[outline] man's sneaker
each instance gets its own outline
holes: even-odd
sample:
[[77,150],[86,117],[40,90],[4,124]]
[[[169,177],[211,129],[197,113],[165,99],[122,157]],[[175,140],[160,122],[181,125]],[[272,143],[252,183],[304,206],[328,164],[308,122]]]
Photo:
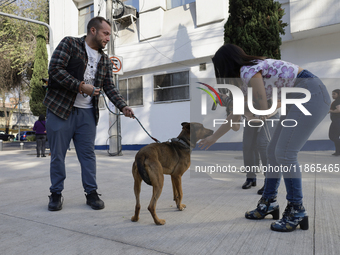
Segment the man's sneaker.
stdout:
[[61,194],[58,194],[54,192],[53,191],[49,197],[50,200],[48,206],[48,210],[51,211],[58,211],[62,209],[62,205],[63,201],[62,196]]
[[102,195],[100,193],[99,195],[95,189],[88,194],[85,195],[87,200],[87,205],[91,206],[92,209],[97,210],[103,209],[105,207],[104,202],[98,197]]

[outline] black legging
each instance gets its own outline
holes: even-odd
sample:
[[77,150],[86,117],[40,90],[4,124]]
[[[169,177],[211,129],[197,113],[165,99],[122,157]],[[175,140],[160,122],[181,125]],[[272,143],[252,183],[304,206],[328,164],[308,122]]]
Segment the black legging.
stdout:
[[46,139],[46,135],[44,134],[38,134],[36,135],[37,149],[37,156],[45,156],[45,149]]
[[335,152],[340,154],[340,137],[339,139],[340,133],[340,118],[334,118],[331,123],[329,130],[329,139],[334,142],[336,150],[337,151]]

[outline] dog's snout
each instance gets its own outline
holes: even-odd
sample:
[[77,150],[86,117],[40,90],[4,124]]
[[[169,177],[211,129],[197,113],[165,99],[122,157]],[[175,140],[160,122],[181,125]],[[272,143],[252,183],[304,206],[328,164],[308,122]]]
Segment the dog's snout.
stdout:
[[215,132],[213,130],[209,129],[205,129],[205,133],[206,137],[211,135]]
[[191,122],[190,129],[191,137],[193,138],[194,136],[194,143],[198,141],[197,140],[206,138],[214,133],[214,131],[210,129],[204,127],[203,124],[199,123],[197,123],[193,122],[192,124]]
[[201,134],[200,140],[201,139],[203,139],[213,134],[214,132],[213,130],[209,129],[203,127],[201,131],[202,131]]

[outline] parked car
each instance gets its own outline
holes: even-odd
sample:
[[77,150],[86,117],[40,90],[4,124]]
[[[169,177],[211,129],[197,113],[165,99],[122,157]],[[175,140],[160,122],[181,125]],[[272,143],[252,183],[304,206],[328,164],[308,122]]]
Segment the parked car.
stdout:
[[14,140],[14,135],[8,134],[3,131],[0,131],[0,140],[6,141],[10,141]]
[[[20,141],[27,141],[27,137],[31,136],[35,136],[35,131],[21,131],[20,133]],[[17,134],[16,139],[17,140],[19,140],[18,136],[19,134]]]

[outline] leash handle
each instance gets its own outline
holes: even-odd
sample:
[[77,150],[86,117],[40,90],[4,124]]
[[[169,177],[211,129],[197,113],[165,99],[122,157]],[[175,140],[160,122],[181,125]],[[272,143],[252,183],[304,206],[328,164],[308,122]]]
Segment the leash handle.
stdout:
[[[153,140],[158,143],[162,143],[160,141],[155,138],[151,136],[141,123],[138,118],[134,115],[133,116],[137,121],[142,128],[149,137]],[[125,115],[122,113],[116,113],[112,111],[109,107],[107,103],[103,92],[101,90],[100,92],[103,96],[105,104],[108,110],[113,114],[117,116],[121,115]]]

